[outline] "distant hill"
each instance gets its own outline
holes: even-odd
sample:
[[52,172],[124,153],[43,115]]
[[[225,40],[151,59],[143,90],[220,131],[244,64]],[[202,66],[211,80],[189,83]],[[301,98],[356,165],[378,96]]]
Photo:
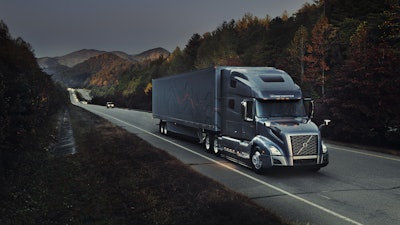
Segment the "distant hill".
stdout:
[[89,85],[96,86],[109,85],[118,82],[119,77],[122,72],[132,66],[142,63],[142,62],[155,60],[161,57],[167,58],[170,54],[167,50],[161,48],[154,48],[135,55],[130,55],[121,51],[115,51],[109,52],[90,49],[85,49],[73,52],[63,56],[55,57],[46,57],[38,58],[37,61],[43,71],[51,75],[53,79],[62,83],[67,86],[74,87],[84,87]]
[[104,53],[106,52],[104,51],[102,51],[90,49],[82,49],[84,50],[77,51],[60,57],[56,57],[59,64],[69,67],[72,67],[78,64],[87,60],[88,59]]
[[157,59],[161,57],[166,58],[170,55],[170,52],[162,48],[155,48],[143,52],[139,54],[133,56],[134,59],[140,62],[142,62],[148,60],[152,61]]
[[37,60],[40,67],[46,72],[47,69],[53,70],[51,71],[54,72],[54,68],[61,67],[72,67],[92,57],[105,53],[105,51],[101,51],[89,49],[81,49],[83,50],[76,51],[63,56],[55,57],[46,57],[38,58]]
[[130,61],[122,58],[112,53],[104,53],[99,55],[92,57],[87,60],[76,65],[72,67],[60,72],[53,75],[53,79],[60,82],[69,87],[84,87],[90,84],[98,86],[109,84],[111,84],[117,81],[119,74],[134,64]]
[[[39,66],[44,69],[52,68],[61,66],[72,67],[78,64],[98,55],[106,53],[106,51],[103,51],[91,49],[81,49],[83,50],[76,51],[63,56],[53,57],[43,57],[37,59]],[[124,52],[120,51],[115,51],[109,52],[116,55],[123,59],[128,60],[134,62],[142,62],[146,60],[152,60],[157,59],[161,56],[165,58],[169,56],[170,52],[162,48],[154,48],[135,55],[130,55]]]

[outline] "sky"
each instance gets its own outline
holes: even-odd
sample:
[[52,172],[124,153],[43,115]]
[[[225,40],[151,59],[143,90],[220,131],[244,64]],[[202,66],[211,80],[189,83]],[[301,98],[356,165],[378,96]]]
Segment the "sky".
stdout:
[[161,47],[171,52],[177,47],[184,48],[194,33],[202,34],[213,31],[225,21],[240,20],[247,12],[262,19],[268,15],[273,18],[281,16],[285,9],[291,16],[307,2],[311,3],[314,1],[300,0],[169,0],[0,0],[0,19],[6,23],[13,38],[20,37],[32,45],[36,57],[48,57],[62,56],[81,49],[92,49],[108,51],[123,51],[129,54],[137,54],[153,48]]

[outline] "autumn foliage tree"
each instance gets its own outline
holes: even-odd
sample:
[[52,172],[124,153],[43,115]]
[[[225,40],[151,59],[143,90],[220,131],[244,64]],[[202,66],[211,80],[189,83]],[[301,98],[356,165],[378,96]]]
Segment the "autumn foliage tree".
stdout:
[[399,94],[400,76],[398,66],[399,59],[387,43],[381,43],[378,45],[372,45],[368,38],[367,22],[364,22],[359,25],[357,30],[350,40],[350,46],[348,58],[339,73],[336,74],[333,89],[330,97],[331,101],[329,105],[331,110],[332,115],[336,123],[334,127],[335,136],[344,139],[353,139],[364,142],[374,142],[370,144],[383,144],[388,145],[387,141],[392,143],[399,142],[400,134],[398,129],[400,126],[400,117],[398,111],[398,106],[400,105]]
[[309,82],[315,92],[322,96],[325,94],[326,73],[330,68],[327,61],[330,44],[331,39],[333,34],[331,26],[328,22],[328,18],[326,16],[322,16],[317,22],[313,29],[310,42],[307,46],[307,56],[305,56],[305,60],[307,64],[306,73],[304,77],[304,81]]
[[287,59],[288,63],[286,67],[287,67],[288,72],[291,72],[292,77],[294,78],[297,83],[302,84],[304,79],[305,69],[306,46],[308,42],[308,33],[307,29],[303,26],[300,26],[298,30],[296,32],[288,48],[287,49],[288,55]]

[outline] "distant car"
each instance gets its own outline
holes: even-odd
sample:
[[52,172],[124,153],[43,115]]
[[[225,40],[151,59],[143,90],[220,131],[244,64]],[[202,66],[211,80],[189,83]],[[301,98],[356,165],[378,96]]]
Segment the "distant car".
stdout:
[[106,105],[107,108],[114,108],[114,103],[112,102],[107,102]]

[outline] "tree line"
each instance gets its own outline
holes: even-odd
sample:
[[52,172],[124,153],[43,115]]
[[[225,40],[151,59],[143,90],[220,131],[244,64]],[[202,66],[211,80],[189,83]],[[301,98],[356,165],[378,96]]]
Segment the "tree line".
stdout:
[[151,79],[193,70],[220,65],[227,66],[271,66],[284,70],[290,74],[306,95],[316,99],[317,107],[316,119],[319,123],[325,118],[329,118],[334,122],[323,134],[337,140],[365,143],[375,145],[400,147],[400,116],[398,109],[400,104],[399,95],[399,69],[398,65],[400,50],[400,9],[399,2],[394,0],[365,0],[362,4],[349,0],[334,0],[326,1],[320,0],[311,4],[307,3],[292,16],[288,16],[286,12],[280,17],[272,18],[268,15],[263,18],[259,18],[248,13],[238,20],[225,21],[213,31],[202,34],[194,34],[187,43],[184,49],[176,48],[168,58],[163,58],[134,67],[126,72],[125,77],[130,84],[111,95],[104,95],[106,99],[116,95],[115,100],[128,107],[143,107],[150,111]]
[[0,181],[3,176],[5,171],[13,166],[21,156],[37,151],[43,151],[49,146],[50,140],[50,135],[54,135],[54,131],[57,114],[67,100],[67,96],[66,91],[64,91],[52,81],[51,77],[42,71],[38,65],[31,46],[21,38],[11,38],[7,25],[2,21],[0,21],[0,119]]

